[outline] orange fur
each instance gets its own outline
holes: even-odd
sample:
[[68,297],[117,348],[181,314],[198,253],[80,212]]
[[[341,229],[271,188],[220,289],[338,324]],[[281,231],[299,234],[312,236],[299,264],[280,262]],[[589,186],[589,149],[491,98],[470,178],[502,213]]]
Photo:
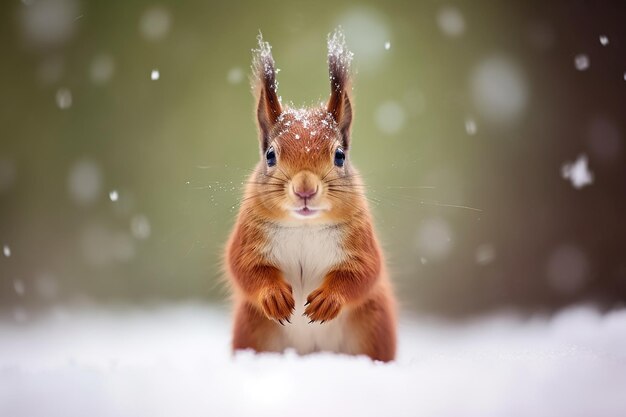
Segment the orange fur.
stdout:
[[[327,107],[299,110],[283,109],[276,97],[274,61],[269,52],[269,45],[259,39],[260,45],[254,65],[258,105],[257,110],[261,148],[261,159],[248,181],[236,224],[227,245],[226,258],[227,274],[232,285],[234,295],[235,317],[233,335],[233,350],[250,348],[256,351],[281,351],[291,346],[289,326],[300,326],[298,337],[306,338],[308,329],[324,336],[324,330],[312,326],[331,326],[334,321],[340,320],[339,332],[332,335],[337,341],[335,351],[352,354],[365,354],[376,360],[389,361],[394,359],[396,346],[395,301],[359,175],[350,162],[349,153],[352,112],[349,95],[349,60],[328,52],[332,94]],[[315,253],[305,253],[307,265],[300,257],[299,248],[288,247],[277,250],[284,229],[293,234],[302,230],[306,239],[317,233],[338,237],[337,253],[332,254],[335,261],[324,270],[319,286],[308,294],[305,300],[294,299],[293,283],[306,288],[306,279],[312,279],[318,265]],[[308,321],[305,325],[292,323],[294,310],[303,308]],[[339,146],[345,151],[346,158],[343,166],[335,166],[334,155]],[[299,277],[287,279],[286,265],[299,264]],[[275,166],[269,166],[264,154],[270,147],[274,150],[277,161]],[[309,198],[301,197],[303,189],[315,194]],[[318,350],[318,341],[302,351]],[[326,265],[327,259],[319,259],[319,267]]]

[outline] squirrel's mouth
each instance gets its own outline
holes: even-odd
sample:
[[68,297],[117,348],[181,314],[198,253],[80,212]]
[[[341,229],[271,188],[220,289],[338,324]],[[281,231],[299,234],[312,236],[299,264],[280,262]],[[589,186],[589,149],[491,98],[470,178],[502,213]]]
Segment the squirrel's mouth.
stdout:
[[309,218],[317,216],[323,210],[318,208],[312,208],[308,206],[305,205],[304,207],[293,209],[292,212],[295,216],[295,217],[302,218]]
[[301,216],[311,216],[316,214],[319,210],[313,209],[306,206],[305,207],[295,210],[294,209],[295,213]]

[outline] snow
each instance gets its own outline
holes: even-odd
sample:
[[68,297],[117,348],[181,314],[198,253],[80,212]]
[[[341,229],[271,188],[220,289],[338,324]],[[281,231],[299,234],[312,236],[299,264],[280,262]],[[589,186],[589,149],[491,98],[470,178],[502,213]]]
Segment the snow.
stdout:
[[385,50],[389,50],[391,48],[391,44],[388,40],[387,42],[385,42],[384,46]]
[[[274,68],[275,64],[271,51],[271,46],[268,42],[264,41],[261,33],[257,34],[258,48],[253,50],[253,62],[252,66],[255,70],[253,75],[257,76],[261,75],[258,70],[261,69],[265,77],[270,79],[276,76],[279,70]],[[278,81],[274,78],[272,88],[277,93],[278,85]]]
[[39,0],[26,3],[24,1],[24,7],[19,10],[19,20],[22,36],[31,43],[43,48],[47,47],[63,45],[71,39],[76,31],[76,22],[77,18],[80,14],[80,8],[77,0]]
[[154,81],[159,80],[160,76],[160,73],[158,69],[154,69],[151,71],[150,78]]
[[398,360],[390,364],[374,363],[364,357],[349,357],[325,353],[302,357],[293,353],[256,355],[246,352],[232,356],[229,349],[229,317],[222,311],[196,305],[182,305],[141,310],[61,309],[32,321],[22,310],[22,325],[6,318],[0,322],[0,415],[39,417],[44,416],[283,416],[469,416],[593,416],[597,417],[623,415],[626,410],[626,397],[622,394],[626,381],[626,309],[603,314],[588,307],[571,308],[548,318],[536,316],[524,319],[505,312],[457,324],[431,318],[403,317],[400,326],[400,348]]
[[341,27],[339,27],[329,35],[327,43],[328,54],[329,60],[332,56],[339,64],[340,68],[349,69],[351,65],[354,55],[347,47],[344,34]]
[[112,56],[106,54],[102,54],[95,57],[91,63],[90,72],[90,77],[92,81],[96,84],[103,84],[110,80],[113,75],[115,71],[115,62]]
[[520,65],[506,56],[494,55],[478,63],[471,72],[469,81],[472,100],[482,119],[493,125],[507,125],[518,121],[524,113],[528,104],[530,92],[526,76]]
[[579,54],[575,56],[574,63],[577,70],[582,71],[586,71],[590,66],[590,60],[588,55],[584,54]]
[[383,134],[392,135],[399,133],[403,128],[406,122],[406,113],[402,105],[395,101],[391,100],[382,103],[375,109],[374,120],[377,127]]
[[416,247],[419,253],[426,259],[430,261],[440,261],[446,258],[450,253],[453,247],[453,239],[452,241],[453,232],[449,224],[441,217],[436,216],[426,218],[420,223],[416,235]]
[[494,245],[486,243],[479,245],[476,249],[475,256],[475,260],[477,264],[482,265],[487,265],[491,263],[495,260],[496,255],[496,251]]
[[17,167],[15,162],[11,159],[7,158],[3,156],[0,156],[0,195],[6,191],[12,188],[15,183],[17,176]]
[[467,134],[471,136],[475,135],[477,132],[477,126],[476,121],[472,118],[467,118],[465,121],[465,129]]
[[599,40],[602,46],[607,46],[609,43],[609,38],[605,35],[601,35],[599,38]]
[[130,225],[130,229],[133,236],[134,237],[141,240],[146,239],[150,236],[151,232],[151,226],[148,218],[144,215],[139,214],[132,217]]
[[387,42],[391,43],[393,40],[393,31],[387,15],[382,13],[378,8],[374,8],[363,5],[355,5],[342,13],[336,21],[336,25],[341,27],[342,31],[349,42],[350,49],[354,54],[358,62],[358,71],[362,74],[374,74],[381,71],[386,65],[386,49],[379,47]]
[[58,107],[63,110],[68,109],[72,106],[73,99],[72,98],[72,94],[70,90],[66,88],[61,88],[57,90],[55,98]]
[[25,286],[23,281],[19,279],[15,279],[13,282],[13,285],[15,293],[20,296],[23,296],[25,292]]
[[231,84],[237,84],[241,83],[244,79],[245,75],[244,76],[244,71],[239,67],[232,67],[228,72],[227,77],[227,81]]
[[86,157],[75,162],[71,168],[67,180],[67,186],[70,197],[76,204],[85,205],[93,204],[99,196],[102,184],[102,171],[98,164],[94,161]]
[[3,245],[3,252],[4,256],[8,258],[9,257],[11,256],[11,249],[7,244]]
[[440,29],[446,36],[453,37],[457,37],[463,34],[465,30],[465,21],[463,15],[457,8],[450,6],[444,6],[439,11],[437,15],[437,22]]
[[155,6],[142,13],[139,23],[139,32],[145,40],[152,41],[158,41],[164,39],[170,31],[171,23],[171,15],[168,10],[160,6]]
[[118,201],[119,197],[119,195],[118,191],[114,190],[113,190],[109,192],[109,199],[113,202],[114,202]]
[[569,179],[572,184],[577,190],[593,183],[593,173],[589,170],[587,157],[585,154],[581,154],[574,163],[564,163],[561,169],[562,177],[565,179]]

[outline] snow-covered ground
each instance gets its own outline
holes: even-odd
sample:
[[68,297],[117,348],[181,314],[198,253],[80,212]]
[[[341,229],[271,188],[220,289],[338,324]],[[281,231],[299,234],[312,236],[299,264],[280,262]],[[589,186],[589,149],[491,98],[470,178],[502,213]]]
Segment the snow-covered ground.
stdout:
[[95,416],[300,416],[507,416],[580,416],[603,417],[626,415],[626,309],[602,315],[587,307],[573,308],[551,317],[520,318],[510,314],[493,315],[462,324],[453,324],[431,319],[405,317],[401,324],[399,359],[388,366],[365,359],[326,354],[308,356],[241,353],[233,357],[229,350],[229,318],[226,312],[197,305],[184,305],[146,309],[74,309],[19,324],[7,319],[0,322],[0,416],[12,417]]

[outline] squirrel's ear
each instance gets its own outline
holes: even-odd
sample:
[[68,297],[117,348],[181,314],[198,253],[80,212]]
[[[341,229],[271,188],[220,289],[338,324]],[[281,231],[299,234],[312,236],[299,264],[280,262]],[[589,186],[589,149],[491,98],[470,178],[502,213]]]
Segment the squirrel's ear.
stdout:
[[351,71],[350,69],[353,53],[347,49],[343,32],[338,27],[328,38],[328,55],[329,75],[331,87],[331,93],[327,108],[328,113],[330,113],[336,122],[342,137],[343,147],[348,148],[350,140],[350,130],[352,119],[352,110],[350,97],[351,81]]
[[253,49],[252,80],[252,86],[258,101],[257,108],[257,117],[260,134],[261,148],[264,152],[269,145],[270,139],[270,133],[272,129],[277,122],[282,110],[277,94],[277,87],[275,63],[271,53],[271,47],[268,42],[264,42],[260,32],[257,38],[258,42],[258,49]]

